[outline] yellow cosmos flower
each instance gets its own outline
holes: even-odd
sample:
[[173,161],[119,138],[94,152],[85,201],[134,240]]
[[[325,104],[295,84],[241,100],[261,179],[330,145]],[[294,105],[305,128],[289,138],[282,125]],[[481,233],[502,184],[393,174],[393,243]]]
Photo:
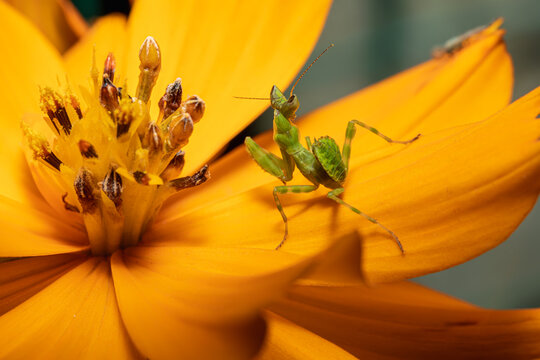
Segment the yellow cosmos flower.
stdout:
[[[137,1],[127,22],[121,15],[101,18],[81,41],[61,58],[42,35],[8,6],[0,2],[0,42],[5,50],[0,58],[1,140],[0,256],[6,260],[0,264],[0,358],[134,358],[247,359],[256,355],[261,359],[378,358],[530,358],[540,356],[540,310],[508,311],[483,310],[407,282],[379,285],[442,270],[472,258],[499,244],[513,231],[533,205],[540,190],[539,88],[508,106],[512,85],[512,66],[496,22],[455,53],[441,56],[325,107],[298,121],[303,134],[330,135],[342,143],[347,120],[362,118],[394,138],[409,138],[421,131],[422,138],[408,147],[390,146],[369,134],[359,133],[354,143],[350,174],[343,199],[366,210],[398,234],[407,252],[403,255],[383,230],[322,198],[324,192],[282,199],[291,219],[289,241],[278,251],[273,250],[282,236],[282,223],[270,197],[275,180],[260,170],[241,148],[211,163],[212,179],[199,187],[182,191],[168,199],[152,223],[152,211],[128,224],[144,228],[143,220],[151,224],[139,235],[114,237],[114,210],[125,219],[147,203],[114,191],[119,182],[132,189],[159,188],[151,182],[139,185],[128,167],[104,161],[92,171],[102,173],[98,180],[85,181],[80,168],[71,170],[72,187],[59,180],[72,164],[84,163],[78,150],[92,154],[91,141],[69,140],[76,132],[96,138],[112,129],[98,125],[125,103],[104,109],[112,87],[94,89],[88,79],[94,51],[100,65],[111,51],[115,56],[117,73],[111,79],[111,58],[105,71],[116,87],[123,87],[122,101],[138,90],[140,44],[151,34],[160,45],[161,69],[150,99],[150,114],[142,103],[139,119],[160,119],[159,101],[168,85],[181,75],[184,94],[196,94],[206,101],[207,110],[183,149],[186,161],[182,176],[192,175],[217,155],[230,138],[262,111],[266,103],[232,100],[234,94],[258,94],[275,83],[284,89],[308,56],[324,23],[329,2],[290,2],[236,3],[224,8],[209,2]],[[19,121],[40,113],[40,85],[42,106],[58,119],[57,143],[50,142],[36,123],[24,128],[32,146],[42,145],[36,159],[26,158]],[[85,204],[87,192],[76,189],[79,183],[97,186],[104,236],[95,236]],[[153,74],[155,49],[147,41],[142,71]],[[110,144],[97,141],[94,149],[100,160],[101,148],[120,146],[120,137],[109,136]],[[268,149],[276,150],[268,133],[256,139]],[[66,113],[59,114],[55,99],[64,104]],[[65,89],[67,76],[74,99]],[[139,99],[150,93],[139,88]],[[57,157],[43,161],[53,151]],[[136,159],[136,151],[125,150]]]

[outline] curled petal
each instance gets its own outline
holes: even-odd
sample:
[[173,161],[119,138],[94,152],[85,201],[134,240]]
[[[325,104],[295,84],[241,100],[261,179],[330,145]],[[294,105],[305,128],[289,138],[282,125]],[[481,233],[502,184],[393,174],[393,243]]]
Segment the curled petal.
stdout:
[[352,360],[356,358],[338,346],[323,338],[273,313],[268,313],[266,317],[268,322],[268,333],[261,351],[256,358],[256,360],[306,359],[304,360],[333,359]]
[[538,340],[540,333],[540,309],[507,311],[482,309],[468,304],[412,283],[404,282],[370,288],[364,285],[331,287],[319,286],[298,286],[291,290],[287,298],[271,307],[272,311],[341,347],[359,358],[382,359],[530,359],[540,357],[540,347]]

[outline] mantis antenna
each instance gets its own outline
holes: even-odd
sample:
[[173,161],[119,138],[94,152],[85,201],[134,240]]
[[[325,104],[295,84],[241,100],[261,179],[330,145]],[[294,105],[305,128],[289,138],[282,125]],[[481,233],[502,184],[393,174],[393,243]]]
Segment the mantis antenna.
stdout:
[[291,89],[290,94],[291,97],[293,95],[293,91],[296,86],[298,83],[312,66],[318,61],[321,56],[331,48],[334,47],[334,44],[332,43],[308,66],[296,81]]
[[237,96],[233,96],[233,98],[241,99],[245,99],[260,100],[270,100],[269,98],[253,97],[245,97]]

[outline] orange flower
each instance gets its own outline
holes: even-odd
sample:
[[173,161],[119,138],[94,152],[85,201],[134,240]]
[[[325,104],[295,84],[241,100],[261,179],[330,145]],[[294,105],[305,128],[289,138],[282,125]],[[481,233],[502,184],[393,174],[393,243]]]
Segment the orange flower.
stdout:
[[[207,110],[187,144],[184,175],[190,175],[219,153],[222,147],[267,105],[259,102],[235,101],[232,94],[255,94],[275,83],[282,88],[290,82],[306,58],[322,28],[330,3],[240,3],[225,9],[210,2],[137,1],[128,22],[121,16],[105,16],[63,59],[29,23],[0,2],[2,57],[1,75],[2,163],[0,254],[6,260],[0,266],[0,358],[250,358],[258,352],[262,359],[315,358],[521,357],[540,357],[540,314],[536,311],[492,311],[480,309],[405,282],[369,288],[363,284],[397,281],[448,268],[483,253],[506,239],[533,205],[540,190],[539,89],[508,106],[512,84],[512,66],[497,23],[477,35],[460,51],[432,60],[317,111],[297,122],[304,134],[333,136],[341,144],[348,119],[364,119],[394,138],[407,138],[421,131],[422,138],[408,147],[391,146],[368,134],[357,134],[344,199],[375,216],[398,234],[407,252],[403,256],[388,235],[372,224],[322,198],[322,192],[283,199],[290,219],[290,238],[280,251],[273,250],[282,235],[282,223],[270,197],[275,180],[260,170],[241,148],[211,163],[212,179],[200,187],[179,192],[164,205],[151,227],[131,246],[113,246],[99,252],[79,214],[66,211],[55,172],[22,155],[19,119],[40,113],[38,86],[59,90],[67,74],[73,91],[89,105],[82,105],[83,121],[109,116],[95,98],[72,84],[87,86],[94,45],[99,63],[111,50],[116,57],[115,85],[127,81],[124,91],[134,95],[139,77],[138,47],[149,34],[158,41],[161,51],[161,71],[150,100],[152,120],[159,118],[158,102],[168,84],[181,75],[185,94],[196,93],[207,102]],[[270,134],[262,134],[257,141],[274,150]],[[84,212],[80,197],[73,205]]]

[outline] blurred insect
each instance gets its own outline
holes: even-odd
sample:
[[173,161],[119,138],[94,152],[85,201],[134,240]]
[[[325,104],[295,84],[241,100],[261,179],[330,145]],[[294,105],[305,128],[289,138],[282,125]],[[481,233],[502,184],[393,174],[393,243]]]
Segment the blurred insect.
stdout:
[[448,40],[441,46],[435,47],[432,52],[432,56],[435,58],[441,58],[445,56],[451,56],[457,53],[471,42],[475,36],[479,34],[490,26],[495,23],[494,21],[492,24],[488,25],[480,26],[470,30],[460,35],[454,37]]
[[[250,137],[246,137],[245,144],[248,152],[261,168],[265,171],[281,180],[284,185],[274,187],[273,192],[274,200],[285,225],[284,237],[275,249],[279,249],[286,241],[288,234],[288,221],[278,196],[280,194],[313,192],[321,185],[332,190],[327,193],[327,197],[344,206],[385,230],[396,242],[403,254],[403,247],[397,236],[389,229],[372,217],[366,214],[342,200],[339,196],[345,190],[343,186],[349,169],[349,162],[351,151],[351,142],[355,135],[357,126],[364,128],[390,143],[408,144],[418,139],[419,135],[407,141],[396,141],[382,134],[376,129],[358,120],[349,121],[346,131],[346,135],[342,152],[333,138],[326,136],[315,139],[312,144],[310,137],[306,137],[306,148],[300,143],[298,127],[293,124],[299,104],[297,97],[293,94],[294,88],[306,72],[319,58],[321,54],[304,72],[295,83],[288,98],[274,85],[271,90],[270,95],[271,106],[274,110],[274,141],[278,144],[282,157],[277,156],[261,147]],[[303,175],[312,185],[285,185],[292,179],[295,165]]]

